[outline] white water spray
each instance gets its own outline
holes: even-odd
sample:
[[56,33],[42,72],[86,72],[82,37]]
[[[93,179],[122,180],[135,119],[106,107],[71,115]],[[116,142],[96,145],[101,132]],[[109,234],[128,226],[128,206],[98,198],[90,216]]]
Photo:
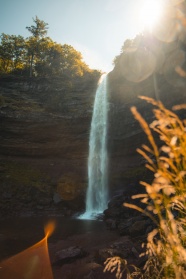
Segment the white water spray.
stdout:
[[108,124],[107,121],[108,115],[107,86],[107,76],[105,73],[100,79],[96,93],[94,104],[89,143],[88,173],[88,186],[86,198],[86,210],[84,214],[79,217],[82,219],[92,219],[98,214],[102,213],[106,209],[108,200],[108,191],[107,170],[108,165],[107,142],[107,128]]

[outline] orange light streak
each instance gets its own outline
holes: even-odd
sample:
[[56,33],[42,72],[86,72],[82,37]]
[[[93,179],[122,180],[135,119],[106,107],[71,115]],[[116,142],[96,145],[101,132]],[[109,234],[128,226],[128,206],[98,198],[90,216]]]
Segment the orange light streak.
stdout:
[[48,237],[52,234],[55,228],[55,222],[47,224],[45,228],[45,237],[40,241],[34,245],[20,253],[5,260],[0,263],[0,278],[3,279],[53,279],[53,277],[51,265],[48,250],[48,245],[47,241]]

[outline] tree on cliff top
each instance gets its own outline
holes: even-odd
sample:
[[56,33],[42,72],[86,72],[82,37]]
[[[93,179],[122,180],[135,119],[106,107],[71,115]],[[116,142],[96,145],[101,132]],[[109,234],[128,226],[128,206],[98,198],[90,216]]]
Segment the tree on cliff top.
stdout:
[[47,34],[48,24],[41,20],[36,16],[33,20],[34,24],[26,28],[32,35],[26,39],[21,36],[10,35],[2,33],[0,37],[0,73],[26,76],[28,75],[31,77],[35,76],[40,77],[60,77],[73,83],[84,78],[97,78],[100,74],[98,71],[90,69],[83,60],[82,54],[72,46],[67,44],[61,44],[54,42],[51,38],[46,36]]
[[29,27],[26,27],[30,33],[31,33],[34,38],[38,38],[39,39],[43,37],[47,34],[48,24],[49,23],[45,23],[42,19],[41,21],[36,15],[35,20],[33,17],[33,20],[35,24],[35,26],[33,25]]
[[27,43],[29,60],[30,76],[31,78],[33,74],[33,64],[37,55],[38,54],[39,54],[41,47],[44,38],[47,33],[48,25],[48,23],[46,23],[42,20],[41,20],[36,16],[33,20],[35,24],[36,25],[31,25],[30,27],[26,27],[27,30],[32,34],[28,39]]
[[24,46],[25,48],[25,42],[23,37],[21,36],[9,35],[2,33],[0,37],[1,41],[0,48],[0,68],[1,72],[7,73],[17,69],[22,68],[24,63],[24,59],[23,59],[25,51]]

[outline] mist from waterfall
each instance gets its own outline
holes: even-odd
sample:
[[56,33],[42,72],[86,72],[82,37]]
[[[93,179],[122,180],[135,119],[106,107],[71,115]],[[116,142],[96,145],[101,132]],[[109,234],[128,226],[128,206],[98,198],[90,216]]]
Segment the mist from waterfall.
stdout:
[[86,197],[86,210],[84,214],[79,217],[85,219],[93,219],[97,215],[101,213],[106,209],[108,200],[108,176],[107,174],[108,164],[107,143],[108,113],[107,86],[107,75],[105,74],[101,76],[99,81],[94,103],[94,106],[90,132],[89,145],[88,170],[88,187]]

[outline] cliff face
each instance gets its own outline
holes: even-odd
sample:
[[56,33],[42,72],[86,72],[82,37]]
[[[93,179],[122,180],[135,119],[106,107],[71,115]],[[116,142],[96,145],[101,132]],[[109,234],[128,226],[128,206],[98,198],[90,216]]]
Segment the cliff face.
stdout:
[[[135,119],[131,112],[131,107],[136,105],[136,108],[149,124],[153,121],[153,115],[152,110],[154,107],[143,100],[139,99],[139,96],[147,96],[160,101],[169,109],[171,109],[173,105],[185,103],[186,97],[186,80],[171,72],[171,79],[166,79],[165,75],[156,73],[152,75],[140,82],[134,82],[127,80],[123,74],[122,64],[118,63],[113,71],[109,75],[109,97],[110,101],[109,120],[109,139],[108,146],[110,161],[109,173],[110,175],[110,184],[111,192],[115,193],[121,189],[128,191],[138,191],[138,182],[143,179],[152,181],[152,174],[148,172],[144,166],[145,162],[142,156],[137,154],[136,149],[140,147],[143,143],[149,145],[145,134],[139,124]],[[179,113],[181,118],[185,117],[185,111],[181,110]],[[161,144],[159,140],[157,138],[157,143]]]
[[[42,210],[44,206],[49,208],[55,204],[60,206],[61,200],[65,200],[62,208],[68,208],[70,202],[75,200],[79,195],[83,197],[87,183],[87,165],[88,143],[90,124],[93,104],[97,81],[88,81],[83,85],[77,85],[76,89],[71,88],[59,80],[37,80],[9,79],[0,79],[0,86],[1,124],[0,129],[1,173],[0,177],[2,186],[0,190],[1,202],[1,212],[6,212],[15,201],[15,210],[22,210],[29,204],[31,208]],[[82,199],[82,204],[76,205],[73,201],[71,207],[84,207]],[[19,202],[24,204],[23,208],[21,205],[17,206]]]
[[[49,211],[65,214],[72,214],[72,211],[83,210],[87,183],[87,163],[89,134],[94,100],[97,84],[97,79],[86,81],[88,82],[77,83],[75,87],[61,80],[39,79],[30,80],[17,78],[0,79],[0,116],[1,120],[0,131],[0,163],[0,178],[1,182],[0,193],[0,210],[1,214],[30,212],[30,214]],[[184,103],[186,98],[186,84],[184,79],[180,80],[178,76],[173,83],[167,81],[164,76],[159,74],[153,75],[138,83],[128,81],[122,74],[122,69],[119,64],[109,75],[109,122],[108,141],[109,163],[109,184],[111,196],[123,191],[131,192],[138,191],[139,180],[152,179],[152,175],[146,171],[143,158],[137,154],[136,148],[147,142],[146,137],[139,124],[134,118],[130,110],[135,105],[144,118],[150,123],[153,119],[152,106],[138,98],[139,95],[149,96],[155,99],[159,98],[168,109],[177,104]],[[180,116],[184,118],[184,110]]]

